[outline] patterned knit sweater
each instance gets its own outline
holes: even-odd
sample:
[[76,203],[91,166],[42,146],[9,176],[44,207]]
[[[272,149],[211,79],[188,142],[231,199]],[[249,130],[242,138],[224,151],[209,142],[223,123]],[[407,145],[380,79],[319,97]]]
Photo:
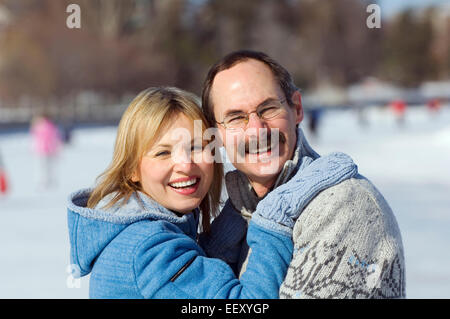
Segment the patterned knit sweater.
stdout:
[[[405,272],[404,253],[400,231],[394,215],[386,201],[372,183],[359,175],[320,192],[305,208],[296,222],[293,232],[294,248],[293,258],[286,277],[280,289],[280,298],[405,298]],[[238,272],[242,274],[251,253],[245,241],[246,226],[260,199],[256,195],[245,175],[237,171],[231,171],[226,176],[226,183],[229,199],[219,217],[212,224],[212,237],[201,238],[205,251],[212,257],[220,258],[226,261]],[[293,159],[286,163],[276,182],[275,187],[287,182],[297,170],[298,159],[304,156],[319,157],[308,144],[301,130],[299,128],[297,146]]]

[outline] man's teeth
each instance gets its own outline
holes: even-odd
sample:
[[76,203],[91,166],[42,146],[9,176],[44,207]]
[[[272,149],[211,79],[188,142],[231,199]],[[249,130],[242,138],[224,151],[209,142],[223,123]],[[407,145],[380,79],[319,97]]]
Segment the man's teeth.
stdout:
[[193,178],[193,179],[183,182],[170,183],[169,185],[173,187],[178,188],[187,187],[196,184],[197,180],[197,178]]
[[253,154],[263,153],[267,152],[271,150],[271,147],[267,147],[263,149],[259,149],[253,150],[253,149],[248,151],[248,153]]

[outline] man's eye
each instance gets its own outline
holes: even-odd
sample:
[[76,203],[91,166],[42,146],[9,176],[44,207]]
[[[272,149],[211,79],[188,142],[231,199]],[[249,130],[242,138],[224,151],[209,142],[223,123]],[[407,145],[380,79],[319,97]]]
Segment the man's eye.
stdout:
[[245,120],[245,116],[243,115],[237,115],[239,116],[234,116],[228,119],[227,122],[231,123],[234,122],[238,122],[244,120]]
[[273,106],[269,106],[265,108],[260,111],[260,114],[264,115],[266,114],[270,114],[277,111],[278,109],[277,107]]

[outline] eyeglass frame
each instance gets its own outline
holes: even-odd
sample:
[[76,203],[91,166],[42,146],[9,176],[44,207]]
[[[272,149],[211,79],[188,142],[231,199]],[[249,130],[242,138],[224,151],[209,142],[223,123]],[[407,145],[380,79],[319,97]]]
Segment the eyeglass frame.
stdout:
[[[256,110],[249,112],[241,112],[246,115],[244,120],[245,124],[244,126],[245,128],[248,124],[250,119],[250,114],[255,113],[260,120],[265,121],[273,119],[277,117],[280,113],[271,118],[267,119],[263,119],[258,113],[258,108],[262,106],[266,102],[263,102],[263,103],[257,106]],[[241,127],[231,128],[227,127],[224,122],[224,120],[221,122],[217,122],[216,120],[216,124],[219,124],[223,126],[226,130],[231,130],[238,129]],[[286,98],[282,100],[278,99],[273,99],[279,102],[282,107],[281,109],[284,109],[283,102],[284,104],[287,100]]]

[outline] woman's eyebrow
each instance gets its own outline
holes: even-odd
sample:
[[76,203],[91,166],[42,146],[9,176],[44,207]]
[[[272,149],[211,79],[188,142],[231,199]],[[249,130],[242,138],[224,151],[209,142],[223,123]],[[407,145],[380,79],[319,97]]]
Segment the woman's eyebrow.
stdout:
[[[176,144],[158,144],[154,146],[155,150],[157,148],[170,148],[179,143],[174,143]],[[194,144],[197,140],[197,142],[202,142],[203,140],[203,138],[195,137],[193,137],[190,142],[190,144]]]
[[193,139],[192,138],[191,145],[203,145],[204,143],[208,143],[208,140],[202,137],[198,137]]
[[155,148],[170,148],[173,146],[169,144],[158,144],[153,147]]

